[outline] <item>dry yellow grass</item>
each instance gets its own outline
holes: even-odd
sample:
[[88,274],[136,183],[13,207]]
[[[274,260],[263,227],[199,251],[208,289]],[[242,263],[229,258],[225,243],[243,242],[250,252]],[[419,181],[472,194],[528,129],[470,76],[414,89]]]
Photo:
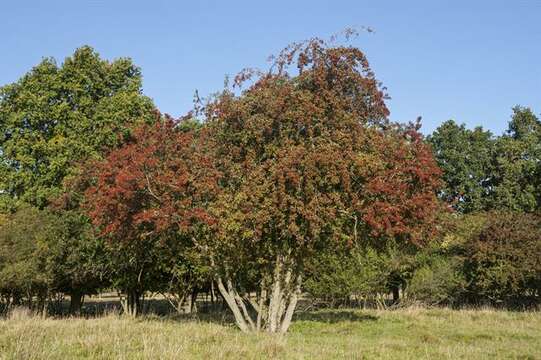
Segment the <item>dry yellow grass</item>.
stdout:
[[65,359],[80,358],[103,359],[336,359],[418,359],[422,358],[437,359],[505,359],[541,359],[541,312],[512,312],[488,310],[411,309],[393,311],[323,311],[300,314],[286,336],[272,336],[265,334],[243,334],[228,322],[207,318],[188,318],[180,319],[148,316],[137,319],[131,319],[112,314],[99,318],[43,319],[19,313],[8,319],[0,320],[0,359]]

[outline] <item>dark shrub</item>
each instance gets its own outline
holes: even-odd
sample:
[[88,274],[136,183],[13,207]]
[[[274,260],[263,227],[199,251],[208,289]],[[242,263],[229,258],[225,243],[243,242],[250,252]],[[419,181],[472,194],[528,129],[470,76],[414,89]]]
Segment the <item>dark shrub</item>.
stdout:
[[465,273],[469,281],[470,298],[475,302],[496,305],[525,305],[539,303],[541,292],[541,217],[531,214],[504,212],[491,212],[478,236],[473,237],[466,245]]

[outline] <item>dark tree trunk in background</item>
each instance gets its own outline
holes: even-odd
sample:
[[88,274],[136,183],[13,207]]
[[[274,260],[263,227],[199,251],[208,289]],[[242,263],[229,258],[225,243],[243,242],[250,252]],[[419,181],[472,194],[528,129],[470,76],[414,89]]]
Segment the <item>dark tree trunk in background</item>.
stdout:
[[391,291],[392,289],[392,300],[393,304],[397,304],[399,301],[399,286],[392,286]]
[[16,306],[22,305],[21,304],[21,295],[16,292],[15,291],[12,295],[12,301],[11,305]]
[[69,310],[71,315],[80,315],[81,311],[83,295],[80,291],[75,290],[70,293],[70,308]]
[[197,304],[196,304],[198,293],[198,289],[194,288],[191,295],[191,298],[189,312],[192,313],[197,313]]
[[124,313],[132,317],[136,317],[140,313],[141,309],[141,294],[138,290],[132,289],[126,290],[126,296],[121,301],[121,303]]

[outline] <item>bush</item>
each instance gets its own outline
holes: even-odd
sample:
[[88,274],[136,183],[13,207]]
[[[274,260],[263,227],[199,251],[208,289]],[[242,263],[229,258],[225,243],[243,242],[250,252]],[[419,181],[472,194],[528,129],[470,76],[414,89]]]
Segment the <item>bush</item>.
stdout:
[[415,300],[427,305],[452,305],[458,303],[462,298],[466,284],[464,276],[460,268],[460,262],[457,258],[440,256],[434,259],[429,263],[422,266],[414,271],[413,275],[408,287],[408,296]]
[[487,215],[487,220],[478,236],[472,238],[467,245],[467,257],[465,265],[465,269],[469,284],[470,299],[475,302],[509,305],[526,305],[539,303],[541,295],[541,217],[531,214],[507,212],[492,212]]
[[372,249],[353,248],[349,251],[329,251],[321,253],[310,262],[308,276],[305,285],[305,291],[313,298],[320,301],[325,301],[329,306],[342,305],[351,305],[351,299],[356,301],[372,299],[379,294],[388,293],[388,280],[392,271],[391,258],[388,251],[378,252]]
[[0,227],[0,298],[5,308],[23,303],[33,310],[43,311],[47,294],[47,280],[43,270],[43,263],[41,258],[37,255],[40,231],[50,222],[49,216],[44,212],[28,206],[24,206],[16,212],[7,216],[6,220]]

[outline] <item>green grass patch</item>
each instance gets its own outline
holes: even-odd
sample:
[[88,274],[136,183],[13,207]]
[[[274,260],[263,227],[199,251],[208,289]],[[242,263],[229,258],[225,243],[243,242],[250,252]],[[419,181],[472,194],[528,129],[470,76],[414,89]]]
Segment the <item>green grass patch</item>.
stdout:
[[392,311],[363,311],[353,310],[309,312],[298,314],[288,334],[284,336],[261,334],[243,334],[222,317],[214,319],[208,316],[174,317],[148,316],[133,320],[113,314],[99,318],[46,319],[24,316],[0,321],[0,359],[7,359],[116,359],[281,359],[527,359],[541,359],[541,314],[537,312],[522,313],[491,310],[461,310],[412,308]]

